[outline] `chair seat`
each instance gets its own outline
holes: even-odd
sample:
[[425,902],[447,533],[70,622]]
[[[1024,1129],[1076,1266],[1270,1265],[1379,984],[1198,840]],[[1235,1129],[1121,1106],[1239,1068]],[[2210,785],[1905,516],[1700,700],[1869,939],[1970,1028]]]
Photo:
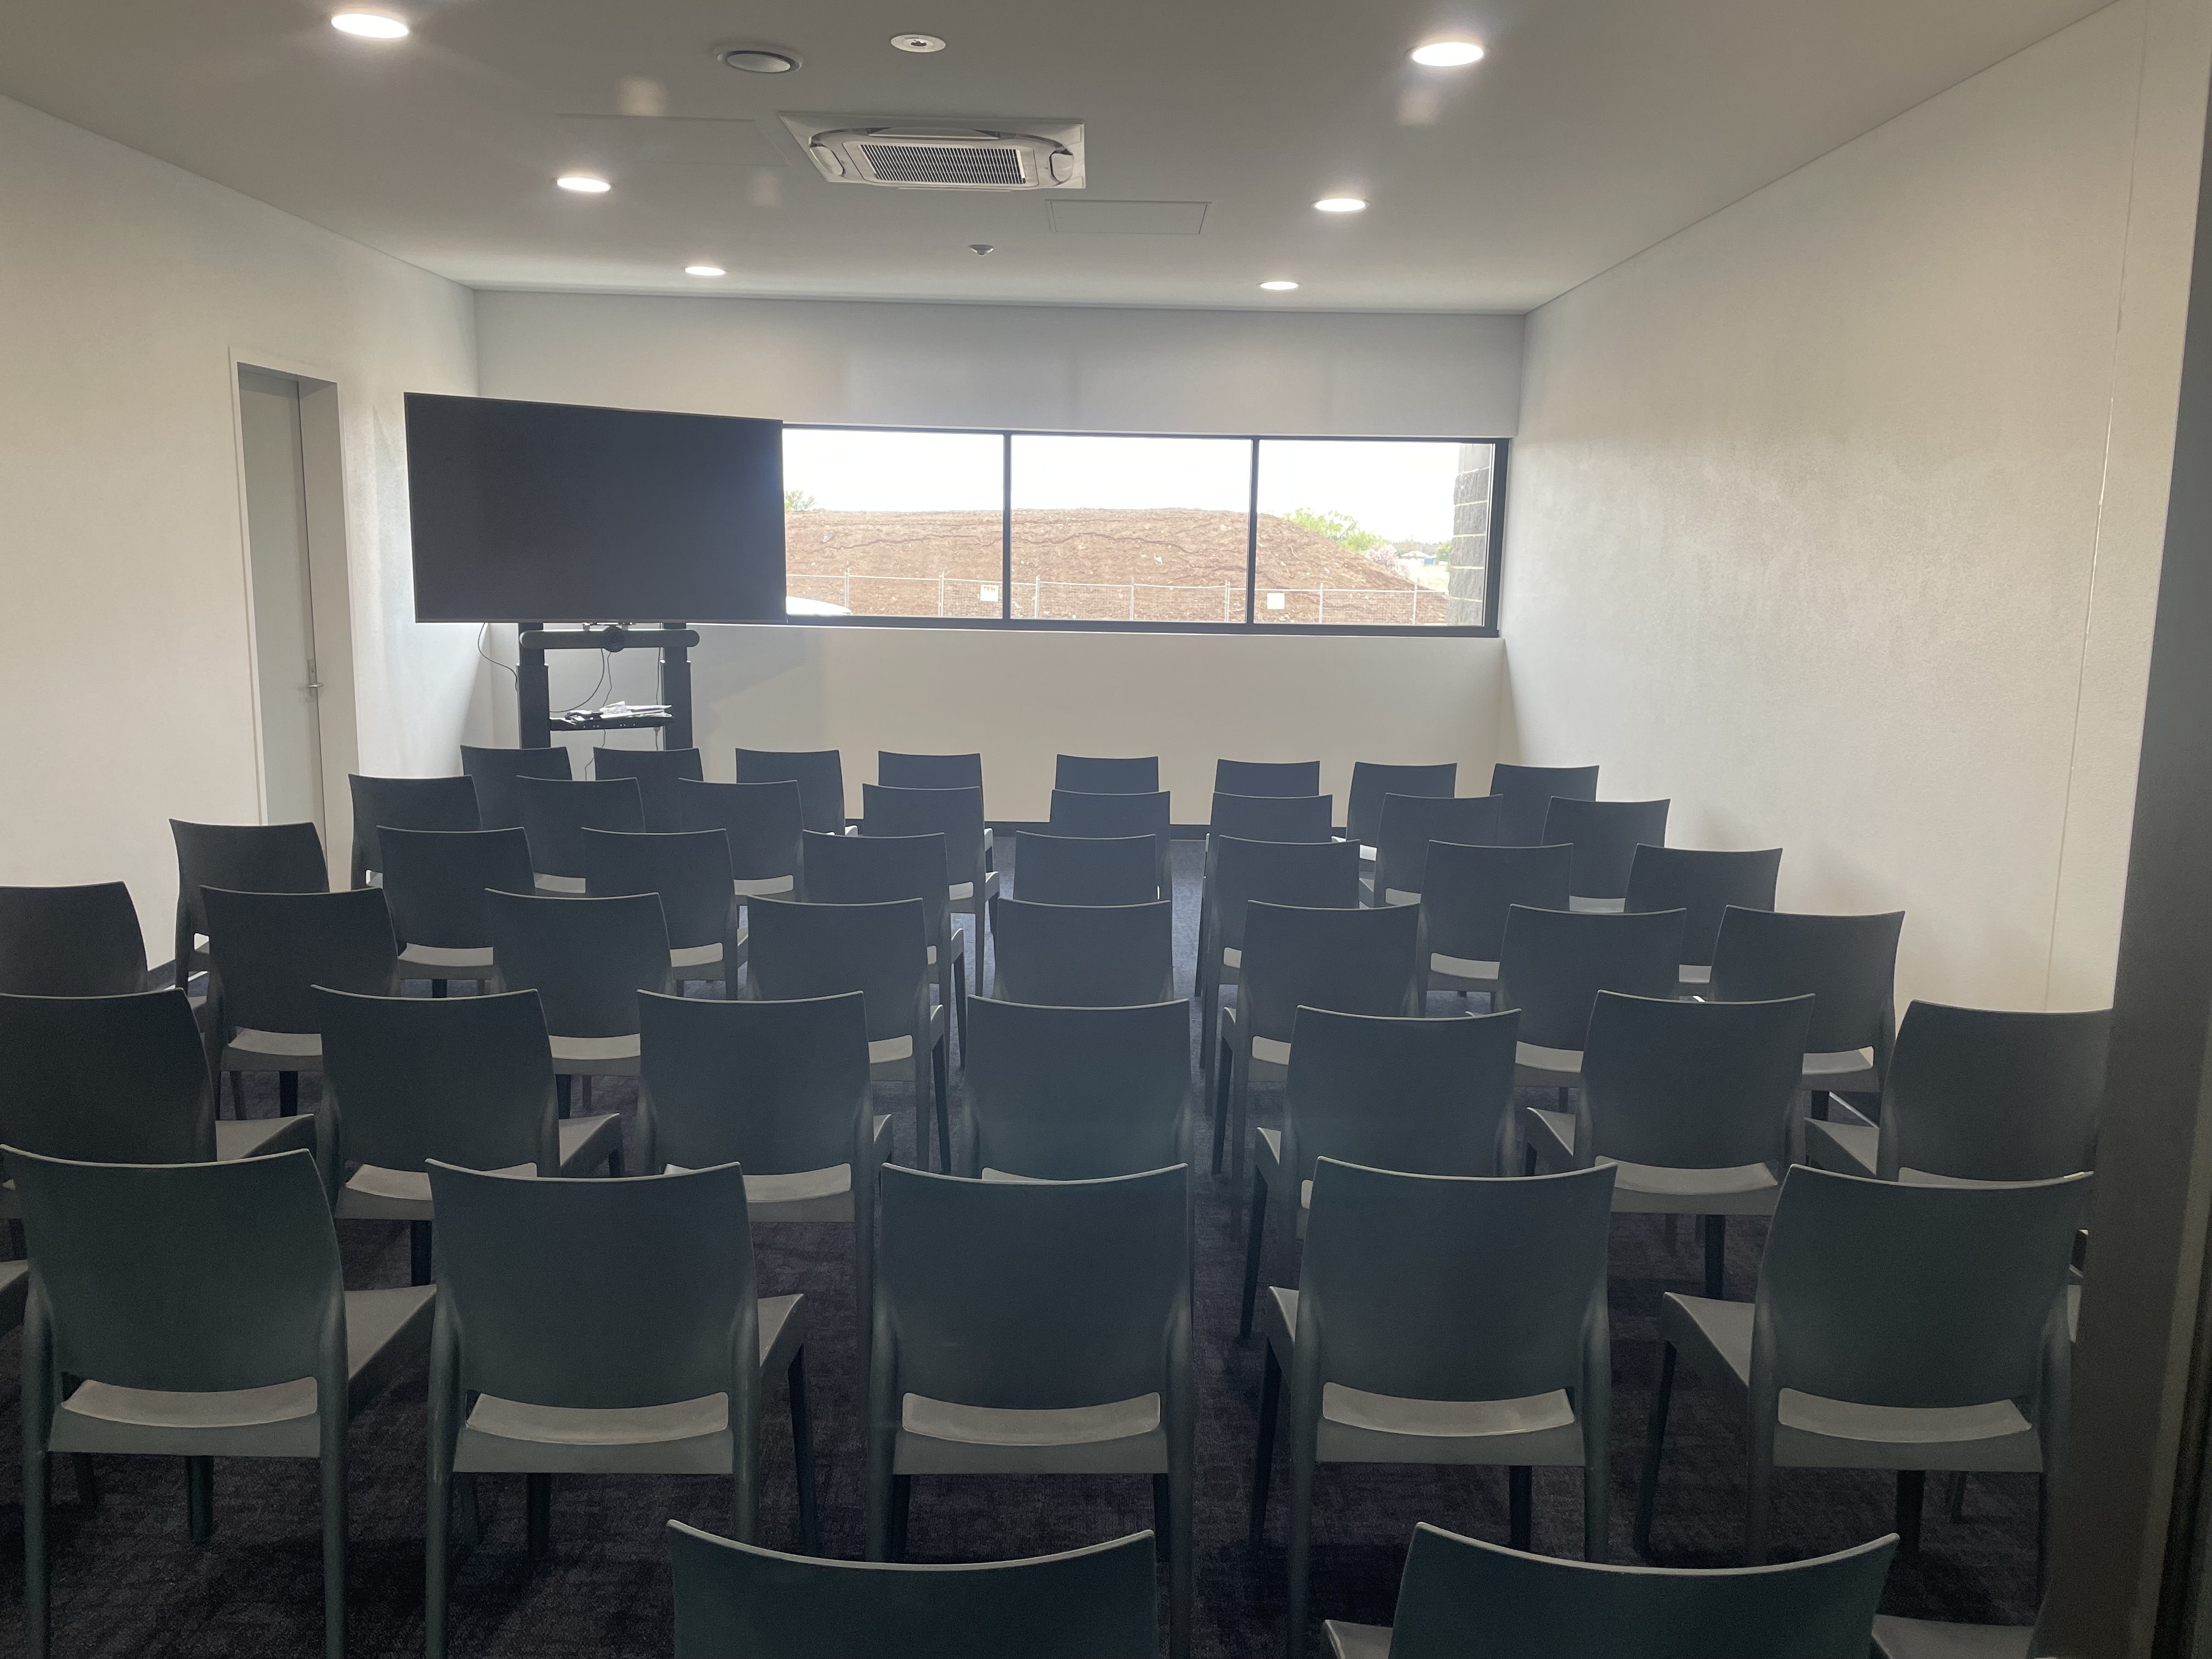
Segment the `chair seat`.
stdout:
[[1710,986],[1712,969],[1710,964],[1680,963],[1678,967],[1678,984]]
[[[403,964],[448,970],[489,969],[495,964],[491,947],[443,947],[411,944],[398,952],[398,959]],[[450,972],[431,977],[472,977],[469,973]]]
[[[972,905],[975,902],[975,884],[972,881],[951,884],[948,890],[949,902],[955,905]],[[989,871],[985,873],[983,889],[985,897],[996,896],[1000,890],[1000,878],[998,871]]]
[[[342,1218],[428,1221],[435,1218],[428,1172],[362,1164],[342,1187],[335,1213]],[[534,1164],[521,1164],[491,1171],[507,1176],[535,1176]]]
[[1831,1121],[1808,1120],[1805,1124],[1807,1161],[1814,1167],[1844,1174],[1870,1176],[1875,1174],[1880,1131],[1876,1127]]
[[734,894],[739,897],[769,896],[788,893],[795,889],[795,878],[792,874],[775,877],[757,878],[734,878],[732,884]]
[[1476,982],[1471,988],[1494,987],[1498,976],[1499,965],[1497,961],[1460,957],[1432,951],[1431,957],[1431,975],[1455,981],[1464,980]]
[[1364,1625],[1340,1620],[1326,1620],[1323,1626],[1334,1659],[1388,1659],[1393,1633],[1393,1626]]
[[536,875],[535,881],[538,890],[543,893],[582,895],[587,891],[586,881],[584,877],[544,874]]
[[320,1071],[322,1043],[319,1033],[276,1032],[240,1028],[224,1048],[219,1069],[228,1071]]
[[1625,908],[1625,898],[1618,896],[1583,896],[1571,895],[1569,900],[1570,911],[1589,914],[1621,914]]
[[1378,854],[1376,848],[1372,845],[1362,842],[1359,848],[1359,859],[1362,863],[1372,864],[1377,861]]
[[1879,1659],[2030,1659],[2033,1626],[1998,1626],[1946,1623],[1879,1614],[1873,1624],[1874,1650]]
[[[908,1062],[913,1059],[914,1043],[911,1035],[902,1036],[871,1041],[869,1044],[869,1058],[872,1067]],[[942,1006],[933,1006],[931,1012],[932,1038],[944,1035],[943,1018],[945,1011]]]
[[[1251,1041],[1252,1074],[1255,1081],[1280,1082],[1290,1060],[1291,1046],[1289,1042],[1255,1036]],[[1231,1035],[1239,1023],[1239,1010],[1233,1005],[1224,1005],[1220,1011],[1221,1030],[1224,1041],[1234,1041]]]
[[[1279,1185],[1282,1133],[1281,1129],[1261,1126],[1255,1127],[1255,1164],[1272,1195]],[[1304,1237],[1313,1182],[1309,1179],[1299,1182],[1298,1206],[1296,1217],[1296,1234],[1301,1239]]]
[[1802,1076],[1804,1088],[1848,1093],[1878,1093],[1882,1084],[1874,1066],[1874,1054],[1871,1048],[1854,1050],[1808,1053],[1805,1057]]
[[[1780,1390],[1775,1447],[1777,1467],[2037,1472],[2042,1465],[2036,1431],[2012,1401],[2003,1401],[1961,1407],[1899,1407],[1833,1400],[1786,1388]],[[1733,1390],[1740,1408],[1747,1403],[1755,1304],[1668,1293],[1662,1300],[1659,1334],[1704,1380]]]
[[1516,1086],[1530,1087],[1573,1088],[1580,1085],[1583,1051],[1552,1048],[1521,1042],[1516,1048]]
[[908,1393],[902,1397],[900,1429],[894,1453],[894,1471],[899,1474],[976,1473],[1164,1473],[1169,1466],[1160,1395],[1155,1393],[1097,1405],[1044,1409],[975,1407]]
[[0,1334],[12,1329],[22,1321],[27,1297],[28,1262],[16,1261],[0,1263]]
[[642,1038],[636,1033],[600,1036],[570,1036],[553,1034],[549,1039],[556,1074],[579,1075],[632,1075],[639,1072]]
[[219,1161],[273,1154],[297,1148],[313,1149],[315,1121],[312,1115],[301,1115],[288,1118],[217,1120],[215,1124],[216,1155]]

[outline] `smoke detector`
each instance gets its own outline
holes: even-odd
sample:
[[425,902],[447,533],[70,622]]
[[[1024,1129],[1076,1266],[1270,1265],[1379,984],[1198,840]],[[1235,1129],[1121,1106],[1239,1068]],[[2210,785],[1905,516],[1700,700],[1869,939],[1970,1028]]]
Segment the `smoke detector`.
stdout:
[[1021,120],[869,118],[785,115],[782,119],[823,176],[830,182],[906,189],[1009,191],[1083,188],[1085,181],[1082,123]]

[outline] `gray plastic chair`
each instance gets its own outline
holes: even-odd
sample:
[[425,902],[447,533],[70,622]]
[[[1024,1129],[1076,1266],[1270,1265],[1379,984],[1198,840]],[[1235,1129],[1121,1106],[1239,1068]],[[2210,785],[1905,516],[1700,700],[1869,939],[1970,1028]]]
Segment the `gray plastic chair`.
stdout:
[[642,833],[645,830],[641,792],[635,778],[618,777],[586,781],[521,777],[514,782],[538,885],[544,891],[574,894],[585,891],[585,830]]
[[1896,1033],[1894,1006],[1895,959],[1905,913],[1834,916],[1731,908],[1725,912],[1714,950],[1711,1000],[1758,1002],[1811,994],[1816,999],[1802,1085],[1812,1092],[1812,1116],[1822,1116],[1828,1092],[1881,1093]]
[[884,786],[903,788],[982,788],[982,754],[920,754],[879,750],[878,754],[878,782]]
[[1334,797],[1314,794],[1270,796],[1237,795],[1217,791],[1212,797],[1209,821],[1209,835],[1264,841],[1319,842],[1334,838]]
[[2035,1632],[2033,1626],[1995,1626],[1929,1621],[1881,1614],[1872,1621],[1875,1659],[2032,1659]]
[[213,1531],[212,1459],[218,1455],[317,1459],[321,1472],[325,1656],[341,1659],[346,1641],[347,1430],[352,1415],[398,1373],[420,1361],[431,1327],[429,1289],[344,1290],[336,1234],[313,1158],[304,1150],[213,1164],[131,1165],[51,1159],[10,1146],[3,1151],[21,1197],[31,1264],[22,1349],[27,1649],[33,1659],[50,1651],[46,1525],[48,1453],[184,1456],[193,1539],[204,1542]]
[[1196,1399],[1191,1364],[1188,1166],[1129,1176],[1067,1182],[981,1182],[890,1168],[884,1172],[882,1253],[868,1395],[866,1558],[881,1562],[902,1556],[912,1479],[926,1474],[1115,1473],[1154,1475],[1155,1509],[1170,1559],[1170,1656],[1188,1659],[1192,1635]]
[[1417,1527],[1401,1581],[1393,1626],[1326,1622],[1334,1659],[1650,1659],[1652,1655],[1695,1654],[1698,1659],[1866,1659],[1869,1627],[1880,1599],[1896,1540],[1887,1536],[1838,1553],[1781,1565],[1716,1570],[1652,1568],[1575,1562],[1509,1550],[1422,1523]]
[[1175,1000],[1173,906],[1166,901],[1123,906],[1078,906],[1036,903],[1010,897],[997,900],[994,921],[997,934],[993,995],[1003,1001],[1082,1007],[1110,1007],[1160,1003]]
[[983,795],[980,787],[957,789],[901,789],[866,784],[863,788],[862,835],[873,836],[943,836],[949,881],[947,902],[951,914],[969,915],[973,925],[953,938],[954,962],[960,968],[959,982],[965,985],[966,937],[974,935],[979,981],[989,900],[996,896],[1001,885],[998,873],[988,866]]
[[1431,988],[1488,994],[1495,1008],[1498,966],[1508,914],[1515,906],[1565,912],[1573,849],[1565,847],[1485,846],[1433,842],[1429,849],[1421,901],[1426,919]]
[[210,991],[204,1023],[211,1091],[218,1073],[231,1074],[234,1118],[243,1112],[242,1073],[277,1073],[281,1116],[297,1113],[299,1075],[322,1070],[318,986],[377,995],[398,994],[397,951],[384,896],[377,889],[302,894],[239,893],[210,886],[201,894],[212,927]]
[[1018,830],[1014,837],[1017,895],[1026,902],[1062,904],[1125,904],[1152,902],[1159,897],[1157,843],[1150,835],[1119,837],[1083,837]]
[[570,751],[562,745],[511,749],[460,745],[462,772],[476,785],[479,811],[479,827],[487,830],[523,827],[520,801],[514,786],[516,778],[541,777],[568,781],[574,777]]
[[1278,1408],[1287,1407],[1291,1486],[1285,1650],[1290,1659],[1305,1655],[1314,1482],[1319,1463],[1423,1463],[1507,1467],[1512,1545],[1530,1547],[1534,1466],[1583,1470],[1585,1557],[1606,1559],[1609,1497],[1610,1347],[1606,1282],[1610,1169],[1526,1179],[1399,1174],[1322,1158],[1317,1164],[1298,1289],[1270,1288],[1264,1300],[1267,1346],[1251,1509],[1251,1547],[1262,1546]]
[[126,995],[145,990],[148,975],[143,935],[134,903],[124,882],[56,886],[0,886],[0,994],[12,996],[99,997]]
[[1503,798],[1499,840],[1504,845],[1537,845],[1545,842],[1544,828],[1553,799],[1595,800],[1600,767],[1541,767],[1499,763],[1493,765],[1489,793]]
[[380,843],[380,830],[389,828],[422,831],[476,831],[481,827],[477,787],[470,777],[392,778],[349,775],[353,819],[350,885],[367,885],[371,872],[381,872],[385,866]]
[[1777,1467],[1897,1469],[1898,1527],[1906,1559],[1917,1553],[1925,1470],[2021,1471],[2057,1480],[2069,1420],[2071,1353],[2065,1293],[2075,1234],[2083,1220],[2091,1176],[2007,1186],[1929,1187],[1838,1175],[1800,1165],[1789,1170],[1771,1227],[1753,1304],[1668,1294],[1662,1304],[1662,1365],[1650,1420],[1636,1527],[1637,1547],[1647,1558],[1656,1480],[1677,1358],[1741,1413],[1749,1445],[1745,1562],[1756,1566],[1767,1559],[1772,1474]]
[[1517,1014],[1438,1019],[1345,1014],[1307,1007],[1297,1012],[1281,1128],[1257,1127],[1239,1336],[1250,1336],[1269,1210],[1280,1210],[1294,1237],[1304,1237],[1315,1164],[1319,1157],[1415,1174],[1489,1176],[1516,1173],[1508,1164]]
[[970,1133],[964,1173],[988,1179],[1000,1174],[1040,1180],[1082,1180],[1140,1173],[1190,1161],[1194,1109],[1187,1001],[1124,1007],[1060,1007],[977,999],[975,1017],[977,1045],[965,1071]]
[[1616,1166],[1615,1213],[1698,1215],[1705,1224],[1706,1297],[1723,1294],[1726,1217],[1771,1214],[1787,1169],[1802,1159],[1797,1080],[1813,1006],[1809,996],[1765,1003],[1715,1003],[1650,999],[1600,991],[1589,1022],[1580,1087],[1571,1115],[1530,1108],[1524,1115],[1532,1152],[1553,1168],[1589,1168],[1601,1161]]
[[951,1167],[946,1009],[932,996],[933,977],[926,953],[926,911],[921,899],[842,905],[763,900],[755,906],[750,989],[756,998],[792,1001],[862,993],[866,1001],[871,1079],[911,1082],[915,1101],[915,1159],[925,1162],[933,1101],[938,1126],[940,1168]]
[[1808,1162],[1839,1172],[1921,1182],[2039,1181],[2093,1169],[2112,1024],[2111,1012],[2056,1012],[1979,1010],[1915,1000],[1905,1013],[1886,1074],[1878,1127],[1832,1121],[1807,1124]]
[[746,959],[747,933],[739,925],[726,838],[720,830],[635,833],[586,830],[583,832],[586,895],[603,897],[651,893],[659,897],[667,936],[670,967],[678,983],[697,981],[722,982],[726,996],[736,994],[738,971]]
[[1383,801],[1389,793],[1450,797],[1456,793],[1457,763],[1407,765],[1355,762],[1347,799],[1346,832],[1349,839],[1359,844],[1362,861],[1373,864]]
[[536,990],[540,997],[562,1115],[568,1115],[573,1078],[582,1078],[577,1110],[589,1114],[592,1077],[637,1075],[640,1070],[639,993],[666,993],[675,988],[660,902],[655,894],[593,898],[494,892],[486,896],[493,931],[497,987],[505,991]]
[[1624,908],[1631,867],[1639,845],[1663,846],[1670,801],[1599,801],[1555,798],[1546,817],[1542,839],[1546,844],[1569,844],[1576,849],[1570,879],[1571,908],[1614,913]]
[[535,886],[526,834],[518,827],[477,831],[425,831],[391,829],[380,837],[380,855],[384,858],[383,888],[394,933],[402,945],[399,957],[402,971],[430,978],[433,996],[442,996],[450,980],[489,981],[494,966],[487,890],[528,892]]
[[1215,793],[1251,797],[1310,797],[1320,794],[1320,761],[1276,763],[1218,759],[1213,786]]
[[605,1164],[612,1176],[623,1173],[623,1126],[618,1114],[561,1118],[542,1004],[534,990],[447,1000],[368,996],[319,988],[326,1083],[313,1127],[317,1159],[337,1218],[409,1222],[414,1284],[432,1279],[434,1206],[427,1168],[434,1160],[473,1169],[551,1176],[586,1175]]
[[793,781],[726,784],[681,779],[677,785],[679,828],[685,830],[722,830],[729,844],[734,891],[741,901],[757,896],[788,896],[796,892],[804,823],[799,787]]
[[757,1297],[744,1181],[738,1165],[618,1181],[549,1180],[471,1171],[434,1162],[429,1175],[441,1221],[441,1266],[430,1367],[426,1620],[428,1655],[443,1659],[446,1635],[453,1486],[455,1474],[521,1474],[527,1477],[528,1546],[534,1559],[550,1545],[551,1474],[700,1474],[730,1478],[733,1532],[749,1540],[757,1530],[763,1397],[776,1372],[787,1374],[803,1549],[817,1547],[811,1441],[805,1376],[805,1310],[802,1296]]
[[696,748],[666,750],[600,747],[592,750],[592,775],[599,781],[626,776],[639,784],[646,832],[675,833],[688,827],[682,821],[680,784],[704,780],[701,751]]
[[1434,842],[1476,846],[1497,842],[1501,804],[1496,796],[1461,798],[1390,794],[1384,798],[1375,841],[1376,857],[1372,880],[1362,884],[1370,902],[1401,904],[1419,902],[1424,890],[1429,847]]
[[1279,1086],[1287,1080],[1297,1014],[1302,1007],[1381,1017],[1419,1017],[1426,1001],[1419,906],[1374,909],[1312,908],[1253,900],[1246,905],[1238,1003],[1222,1009],[1213,1079],[1214,1132],[1213,1168],[1221,1169],[1224,1133],[1231,1146],[1231,1197],[1243,1200],[1252,1090],[1255,1083]]
[[1092,838],[1116,838],[1141,835],[1151,836],[1154,845],[1158,897],[1172,900],[1173,886],[1170,865],[1171,838],[1171,796],[1166,792],[1094,793],[1054,788],[1050,798],[1048,826],[1054,835]]
[[740,784],[790,781],[798,784],[801,794],[803,828],[840,834],[847,824],[841,750],[832,750],[811,751],[769,751],[738,748],[734,755],[734,780]]
[[924,905],[927,957],[938,1003],[952,1010],[964,1058],[969,991],[964,931],[951,926],[945,837],[940,831],[913,835],[833,835],[811,830],[805,832],[802,845],[802,896],[812,902],[852,904],[919,899]]
[[676,1659],[948,1659],[1000,1656],[1026,1659],[1157,1659],[1153,1536],[1149,1532],[1054,1556],[974,1565],[856,1563],[790,1556],[723,1539],[671,1520],[668,1528],[674,1583]]
[[1674,995],[1683,923],[1682,912],[1626,915],[1542,910],[1516,905],[1509,910],[1501,945],[1498,982],[1492,999],[1493,1010],[1521,1010],[1518,1080],[1522,1086],[1570,1090],[1580,1085],[1588,1027],[1597,995],[1607,990],[1644,998],[1666,998]]
[[1092,757],[1061,754],[1055,757],[1054,790],[1090,793],[1152,793],[1160,792],[1158,757]]
[[1783,849],[1722,851],[1667,848],[1646,843],[1635,848],[1623,908],[1631,912],[1680,909],[1686,913],[1684,957],[1679,977],[1684,989],[1693,990],[1710,983],[1713,951],[1723,915],[1729,907],[1772,911]]
[[872,1109],[866,1008],[861,993],[796,1000],[717,1002],[649,994],[641,997],[643,1076],[638,1113],[642,1169],[649,1174],[741,1164],[749,1211],[756,1222],[842,1224],[853,1231],[857,1331],[865,1366],[872,1301],[877,1172],[890,1153],[890,1118]]
[[188,990],[192,976],[208,963],[199,940],[209,932],[200,891],[207,885],[238,891],[306,893],[329,890],[329,872],[319,832],[313,823],[265,825],[198,824],[172,819],[170,824],[178,856],[179,876],[173,982]]

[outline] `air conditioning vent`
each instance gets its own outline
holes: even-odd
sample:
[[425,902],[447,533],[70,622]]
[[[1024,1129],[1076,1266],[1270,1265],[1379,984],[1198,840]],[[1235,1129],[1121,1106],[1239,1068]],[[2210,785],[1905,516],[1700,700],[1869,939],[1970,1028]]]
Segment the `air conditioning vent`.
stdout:
[[910,189],[1000,191],[1080,189],[1085,180],[1081,124],[1019,121],[955,123],[786,115],[782,118],[825,179],[834,182]]
[[1024,177],[1021,155],[1013,148],[966,144],[923,144],[888,140],[862,141],[859,148],[876,183],[917,185],[1018,186],[1032,182]]

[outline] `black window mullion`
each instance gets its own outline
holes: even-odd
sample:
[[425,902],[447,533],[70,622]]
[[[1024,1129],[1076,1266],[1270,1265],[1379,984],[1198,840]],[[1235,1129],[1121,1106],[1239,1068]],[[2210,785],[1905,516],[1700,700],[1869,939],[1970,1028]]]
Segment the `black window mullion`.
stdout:
[[1002,578],[1000,587],[1001,620],[1012,620],[1012,432],[1002,433]]
[[1250,485],[1248,514],[1247,554],[1243,622],[1249,626],[1255,622],[1255,610],[1257,520],[1259,514],[1261,440],[1255,436],[1251,441]]

